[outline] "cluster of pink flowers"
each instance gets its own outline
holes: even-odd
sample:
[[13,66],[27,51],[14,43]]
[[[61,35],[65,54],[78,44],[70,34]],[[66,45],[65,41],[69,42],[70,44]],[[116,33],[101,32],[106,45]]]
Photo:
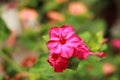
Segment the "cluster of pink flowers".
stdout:
[[48,42],[48,48],[50,52],[50,54],[48,60],[48,61],[52,67],[53,67],[55,72],[63,72],[67,67],[68,69],[69,59],[74,57],[78,57],[78,59],[82,60],[88,58],[88,56],[90,52],[89,48],[88,48],[83,40],[76,34],[75,35],[75,31],[72,26],[67,25],[63,25],[63,26],[59,28],[60,27],[55,27],[51,28],[49,32],[50,40]]

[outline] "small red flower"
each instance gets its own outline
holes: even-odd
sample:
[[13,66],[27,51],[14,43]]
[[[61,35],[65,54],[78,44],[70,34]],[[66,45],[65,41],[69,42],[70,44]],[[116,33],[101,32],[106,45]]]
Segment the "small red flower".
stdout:
[[27,68],[29,68],[33,66],[37,59],[38,58],[28,55],[30,56],[28,56],[23,60],[22,65]]
[[69,60],[60,56],[60,55],[55,53],[51,53],[48,59],[48,63],[49,62],[51,66],[53,66],[55,72],[63,72],[68,66],[68,62]]

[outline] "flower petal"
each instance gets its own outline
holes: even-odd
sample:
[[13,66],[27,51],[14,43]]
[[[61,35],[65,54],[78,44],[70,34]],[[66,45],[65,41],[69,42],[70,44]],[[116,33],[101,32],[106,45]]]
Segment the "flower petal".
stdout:
[[54,27],[50,29],[49,34],[51,40],[59,40],[59,33],[60,29],[58,27]]
[[59,42],[57,41],[52,40],[48,41],[48,49],[52,49],[57,47],[59,44]]
[[61,50],[61,56],[65,58],[69,58],[74,56],[74,48],[70,47],[66,45],[64,45]]
[[48,40],[48,48],[50,51],[50,53],[58,53],[58,55],[61,51],[61,47],[62,48],[61,44],[59,44],[59,41],[50,40],[49,42]]
[[73,46],[77,46],[82,44],[84,42],[79,38],[80,37],[75,34],[73,35],[68,39],[67,40],[67,45]]
[[75,32],[72,26],[67,25],[63,25],[61,28],[61,33],[62,37],[65,37],[66,39],[73,35]]
[[69,60],[65,58],[64,58],[59,55],[55,53],[51,53],[48,58],[48,60],[47,60],[49,64],[53,67],[55,72],[63,72],[68,66],[68,64]]
[[77,48],[76,56],[81,60],[84,59],[88,58],[88,56],[90,52],[90,50],[86,47],[88,46],[83,46],[79,45],[81,46]]

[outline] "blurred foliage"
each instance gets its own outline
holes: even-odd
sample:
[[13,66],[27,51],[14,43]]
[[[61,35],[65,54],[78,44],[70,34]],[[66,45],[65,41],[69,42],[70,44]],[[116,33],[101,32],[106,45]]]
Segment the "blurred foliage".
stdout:
[[[28,7],[34,9],[38,12],[39,16],[38,22],[40,23],[39,27],[35,31],[31,29],[24,30],[22,34],[18,36],[17,37],[17,45],[14,46],[12,50],[9,50],[6,52],[2,51],[8,47],[0,48],[2,49],[0,52],[0,57],[4,58],[5,60],[5,64],[6,68],[5,75],[9,75],[11,77],[18,73],[24,72],[28,72],[30,76],[21,80],[69,80],[119,80],[120,71],[119,66],[120,68],[120,55],[116,56],[114,54],[114,49],[109,45],[111,44],[106,44],[102,45],[102,43],[104,39],[104,34],[106,26],[106,24],[104,20],[100,18],[96,18],[96,14],[95,13],[99,12],[104,7],[110,3],[110,1],[108,0],[67,0],[67,2],[63,3],[57,3],[56,0],[20,0],[18,4],[18,9],[21,10],[24,8]],[[73,64],[74,62],[70,64],[77,65],[78,65],[78,68],[74,67],[71,67],[75,69],[74,70],[68,69],[66,70],[62,73],[55,73],[52,68],[47,62],[48,55],[49,55],[47,47],[47,42],[49,38],[48,36],[48,32],[51,27],[56,26],[60,26],[64,24],[68,24],[74,26],[76,32],[85,42],[90,49],[91,51],[96,52],[105,51],[107,52],[107,56],[105,59],[101,59],[97,57],[89,56],[89,58],[88,59],[79,61],[79,64]],[[30,52],[34,52],[34,53],[39,55],[36,63],[30,68],[25,68],[16,63],[9,54],[10,54],[15,51],[21,52],[20,46],[21,48],[21,46],[26,50]],[[67,9],[69,3],[74,1],[79,1],[83,3],[88,7],[88,11],[84,14],[77,16],[70,15]],[[49,24],[50,20],[46,15],[50,10],[54,10],[59,12],[63,14],[65,17],[65,21],[63,22],[58,22],[54,24]],[[0,47],[5,43],[8,38],[10,34],[10,30],[8,30],[6,25],[0,16]],[[109,76],[106,76],[103,71],[102,66],[106,63],[110,63],[115,65],[116,71]],[[3,75],[1,78],[0,76],[0,80],[3,80]],[[0,13],[1,15],[1,11],[0,9]]]
[[0,43],[5,40],[6,40],[6,39],[10,33],[10,32],[6,25],[5,24],[5,23],[1,18],[0,16],[0,31],[1,29],[0,34],[1,37],[0,38]]

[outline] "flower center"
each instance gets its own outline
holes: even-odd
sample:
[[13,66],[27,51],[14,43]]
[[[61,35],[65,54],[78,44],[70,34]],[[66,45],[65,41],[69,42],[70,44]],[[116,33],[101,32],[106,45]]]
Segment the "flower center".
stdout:
[[61,38],[60,41],[61,44],[65,44],[66,42],[67,41],[63,38]]

